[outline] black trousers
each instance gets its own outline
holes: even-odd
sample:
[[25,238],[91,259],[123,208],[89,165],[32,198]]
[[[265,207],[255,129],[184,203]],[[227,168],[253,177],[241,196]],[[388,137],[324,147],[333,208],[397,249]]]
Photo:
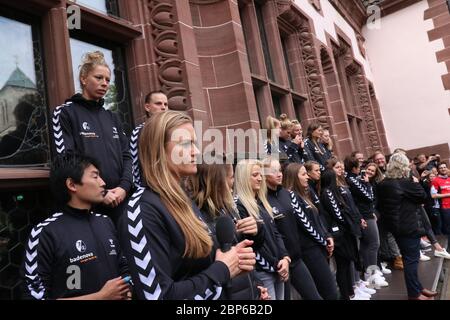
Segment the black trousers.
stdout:
[[337,300],[337,291],[336,282],[335,278],[332,273],[328,263],[326,250],[318,246],[311,246],[313,247],[302,249],[304,262],[313,278],[317,289],[321,297],[325,300]]
[[353,284],[354,282],[352,268],[352,261],[347,258],[340,255],[337,251],[334,255],[336,263],[336,280],[338,284],[342,299],[345,300],[349,300],[354,294]]
[[290,283],[297,291],[301,296],[303,300],[323,300],[319,293],[313,278],[310,272],[305,264],[302,260],[299,260],[293,264],[293,265],[290,269]]

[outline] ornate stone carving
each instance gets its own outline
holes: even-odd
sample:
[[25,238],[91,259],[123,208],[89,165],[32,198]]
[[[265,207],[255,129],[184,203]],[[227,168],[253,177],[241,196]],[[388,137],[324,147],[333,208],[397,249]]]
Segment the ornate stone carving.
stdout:
[[322,68],[325,74],[333,72],[333,66],[330,55],[328,53],[327,49],[323,47],[321,49],[321,58]]
[[374,116],[370,101],[370,96],[367,83],[364,75],[361,73],[355,76],[355,80],[359,102],[359,106],[361,109],[363,114],[363,118],[367,129],[368,139],[371,147],[375,149],[380,149],[381,147],[378,136],[375,117]]
[[314,43],[312,34],[311,34],[309,25],[307,20],[303,20],[299,29],[299,38],[301,45],[301,52],[307,83],[308,84],[311,101],[311,105],[313,110],[313,114],[325,129],[330,127],[328,121],[328,114],[326,106],[325,93],[323,82],[320,73],[319,62],[314,49]]
[[358,47],[363,57],[365,57],[366,53],[366,51],[364,45],[365,40],[363,36],[359,34],[356,35],[356,36],[358,44]]
[[188,91],[183,80],[183,72],[182,63],[183,59],[180,55],[178,45],[179,41],[175,18],[173,11],[175,10],[173,1],[169,0],[150,1],[146,4],[150,15],[150,20],[152,27],[152,36],[154,40],[154,50],[156,58],[155,61],[158,67],[158,79],[161,86],[161,90],[167,94],[171,109],[183,111],[187,109],[187,97]]

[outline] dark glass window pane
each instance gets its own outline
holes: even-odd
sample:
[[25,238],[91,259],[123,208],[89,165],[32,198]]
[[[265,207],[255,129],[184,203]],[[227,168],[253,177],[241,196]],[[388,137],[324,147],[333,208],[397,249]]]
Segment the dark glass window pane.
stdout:
[[116,0],[79,0],[75,3],[102,13],[113,15],[119,17],[117,2]]
[[79,68],[84,54],[90,52],[98,50],[104,53],[105,59],[111,70],[111,78],[110,87],[105,97],[105,109],[118,113],[125,131],[128,136],[132,130],[131,125],[131,107],[128,96],[128,92],[124,60],[123,57],[121,48],[108,48],[83,41],[77,39],[71,38],[70,41],[74,82],[77,93],[81,91],[79,80]]
[[297,120],[301,122],[302,118],[301,120],[301,109],[303,106],[303,102],[298,102],[294,100],[294,106],[296,117]]
[[258,116],[261,128],[262,127],[265,125],[265,120],[261,118],[261,114],[260,110],[261,106],[260,97],[259,99],[260,91],[263,90],[259,87],[255,87],[257,86],[253,85],[253,90],[256,104]]
[[289,82],[291,89],[294,89],[292,74],[290,69],[288,56],[286,42],[283,40],[282,42],[283,54],[285,62],[286,68],[288,75]]
[[0,16],[0,43],[4,45],[0,53],[0,166],[10,167],[15,166],[31,166],[36,165],[41,166],[49,163],[48,134],[43,70],[39,36],[39,29],[37,25],[27,23]]
[[266,69],[268,74],[268,78],[273,81],[275,81],[275,79],[272,65],[271,60],[268,44],[264,23],[263,15],[261,5],[255,3],[255,7],[258,23],[262,45],[263,52],[266,66]]
[[281,111],[281,104],[280,97],[275,95],[272,92],[272,98],[273,106],[276,118],[279,118],[282,112]]
[[50,211],[49,190],[34,190],[17,193],[9,192],[0,192],[0,300],[21,299],[21,280],[19,271],[22,265],[24,255],[24,251],[32,226],[46,219]]

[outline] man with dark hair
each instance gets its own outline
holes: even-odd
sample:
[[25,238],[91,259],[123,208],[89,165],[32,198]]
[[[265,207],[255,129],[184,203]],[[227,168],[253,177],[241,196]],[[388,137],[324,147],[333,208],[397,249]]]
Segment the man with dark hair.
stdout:
[[431,195],[432,199],[438,199],[440,203],[440,211],[443,224],[443,228],[449,239],[450,244],[450,178],[448,173],[449,171],[445,162],[438,163],[438,176],[432,180]]
[[93,205],[102,203],[105,193],[105,183],[100,176],[97,163],[91,158],[69,152],[57,157],[53,163],[50,174],[51,187],[58,205],[58,211],[53,216],[38,224],[32,229],[26,248],[22,271],[24,278],[24,297],[28,299],[50,299],[111,300],[128,299],[130,295],[130,288],[126,282],[128,271],[126,261],[121,252],[113,223],[107,216],[93,213],[91,209]]
[[[145,100],[144,107],[147,119],[151,117],[151,115],[168,110],[168,99],[166,95],[161,91],[152,91],[145,96]],[[130,143],[130,149],[132,156],[132,164],[133,182],[136,187],[141,186],[142,182],[141,180],[140,167],[138,155],[138,144],[140,132],[143,127],[145,122],[136,127],[133,131],[131,136]]]

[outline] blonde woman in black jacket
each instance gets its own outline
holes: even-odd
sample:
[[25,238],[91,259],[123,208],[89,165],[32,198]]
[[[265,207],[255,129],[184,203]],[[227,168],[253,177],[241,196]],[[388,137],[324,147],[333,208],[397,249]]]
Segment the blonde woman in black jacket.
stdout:
[[264,229],[264,244],[262,248],[256,251],[256,272],[257,276],[268,290],[272,299],[277,300],[284,300],[284,283],[289,279],[289,267],[291,260],[283,242],[283,240],[276,227],[272,208],[267,200],[266,193],[266,186],[262,171],[263,167],[260,161],[254,160],[241,160],[236,167],[235,184],[234,195],[238,196],[237,203],[237,207],[242,218],[249,217],[254,217],[260,223]]
[[196,137],[191,118],[180,112],[168,111],[153,115],[146,123],[141,133],[139,143],[139,156],[145,187],[138,188],[129,201],[125,212],[119,220],[119,228],[123,249],[126,254],[135,287],[135,296],[140,299],[185,300],[183,299],[207,300],[223,298],[224,289],[231,279],[244,272],[252,271],[255,263],[255,255],[251,247],[252,241],[244,240],[226,252],[216,249],[211,232],[203,219],[199,209],[189,198],[181,187],[181,182],[183,178],[197,173],[196,159],[199,152],[196,146]]

